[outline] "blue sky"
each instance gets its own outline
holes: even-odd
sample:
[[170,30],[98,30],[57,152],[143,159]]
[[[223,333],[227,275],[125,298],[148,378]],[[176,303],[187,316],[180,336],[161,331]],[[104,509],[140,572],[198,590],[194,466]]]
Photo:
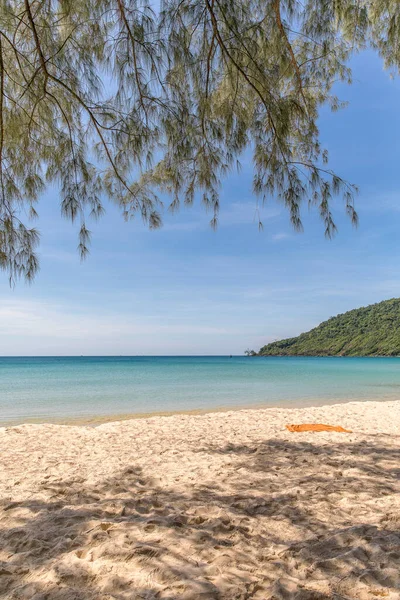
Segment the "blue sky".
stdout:
[[391,80],[377,55],[365,53],[353,60],[354,84],[337,88],[340,98],[351,102],[346,109],[334,114],[324,110],[319,121],[323,145],[329,149],[331,168],[361,188],[356,202],[361,224],[355,231],[348,222],[341,201],[333,205],[339,232],[333,241],[326,241],[317,213],[303,209],[305,233],[299,234],[292,231],[286,211],[272,199],[260,212],[265,231],[259,233],[255,219],[256,201],[251,192],[252,166],[244,161],[241,173],[229,176],[222,187],[220,223],[216,233],[209,228],[210,216],[198,205],[173,216],[166,214],[164,228],[158,231],[148,231],[140,221],[125,223],[113,206],[107,206],[107,216],[97,223],[92,223],[93,241],[89,258],[82,264],[76,252],[77,229],[61,218],[57,192],[48,192],[39,204],[41,238],[41,271],[32,287],[21,282],[11,290],[4,274],[0,281],[0,355],[151,354],[240,354],[248,347],[257,349],[268,341],[299,334],[331,316],[352,308],[400,295],[400,251],[399,236],[400,214],[400,120],[399,115],[400,79]]

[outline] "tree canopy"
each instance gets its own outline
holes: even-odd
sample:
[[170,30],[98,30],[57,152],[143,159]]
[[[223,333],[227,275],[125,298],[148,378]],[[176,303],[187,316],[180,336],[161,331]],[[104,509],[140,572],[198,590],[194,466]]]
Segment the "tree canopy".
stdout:
[[139,214],[152,229],[161,226],[161,198],[170,197],[170,210],[176,210],[182,202],[190,205],[198,195],[212,211],[211,226],[217,226],[220,185],[227,173],[236,167],[245,149],[252,152],[254,168],[253,189],[262,202],[271,197],[284,203],[294,227],[301,230],[301,205],[308,202],[318,208],[327,237],[336,231],[329,203],[333,195],[342,194],[345,208],[354,224],[358,220],[353,204],[355,188],[329,168],[327,152],[321,147],[317,123],[320,107],[326,103],[336,111],[342,104],[331,92],[335,80],[351,82],[349,57],[367,46],[375,48],[383,57],[386,67],[397,70],[400,60],[400,3],[395,0],[161,0],[155,8],[146,0],[0,0],[0,264],[13,279],[22,275],[31,281],[39,267],[35,251],[40,237],[29,221],[37,215],[36,204],[47,185],[58,185],[62,215],[80,222],[79,251],[85,257],[90,237],[88,218],[101,216],[106,197],[119,206],[126,220]]

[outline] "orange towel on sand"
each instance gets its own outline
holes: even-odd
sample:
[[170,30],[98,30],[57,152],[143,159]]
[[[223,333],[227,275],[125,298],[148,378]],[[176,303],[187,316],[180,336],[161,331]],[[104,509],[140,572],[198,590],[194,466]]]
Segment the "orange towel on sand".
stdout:
[[352,433],[352,431],[344,428],[340,426],[334,426],[322,424],[302,424],[298,425],[292,424],[290,425],[286,425],[286,428],[291,432],[301,432],[312,431],[316,432],[327,431],[343,432]]

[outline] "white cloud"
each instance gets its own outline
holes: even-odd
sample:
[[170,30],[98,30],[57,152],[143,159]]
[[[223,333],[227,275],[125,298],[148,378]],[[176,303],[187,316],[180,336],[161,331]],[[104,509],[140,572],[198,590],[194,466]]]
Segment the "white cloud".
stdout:
[[216,340],[235,336],[238,332],[226,326],[220,326],[211,321],[196,323],[175,317],[167,320],[161,315],[144,314],[138,315],[132,311],[114,312],[94,308],[82,310],[49,302],[17,300],[12,303],[3,303],[0,308],[0,355],[83,354],[142,354],[183,352],[186,347],[188,352],[194,352],[197,343],[200,352],[211,353]]
[[68,251],[52,249],[49,249],[45,247],[41,247],[39,252],[39,256],[40,260],[44,259],[54,261],[72,264],[79,262],[79,254],[77,250],[73,251]]
[[275,241],[280,241],[291,238],[292,237],[291,235],[287,233],[281,232],[282,233],[277,233],[273,235],[272,236],[272,240]]
[[385,213],[395,212],[396,213],[400,211],[400,193],[396,190],[390,192],[382,193],[378,191],[375,193],[366,195],[356,201],[356,208],[358,212],[366,211],[370,212]]
[[[282,213],[279,207],[258,207],[255,200],[236,202],[229,202],[222,200],[218,217],[218,227],[222,228],[236,225],[251,224],[258,225],[259,220],[263,222],[276,218]],[[210,228],[210,221],[213,215],[211,211],[197,206],[189,209],[184,213],[191,217],[188,221],[182,220],[182,213],[178,213],[174,216],[164,218],[165,222],[162,229],[164,231],[189,231],[202,230]]]
[[163,224],[161,231],[176,231],[189,232],[197,230],[205,229],[205,226],[209,226],[209,222],[204,223],[204,214],[203,219],[199,219],[195,221],[179,222],[168,222]]
[[227,225],[248,224],[253,223],[258,224],[259,220],[262,222],[273,219],[281,214],[281,210],[277,206],[268,208],[257,205],[256,201],[236,202],[228,204],[221,203],[221,208],[219,216],[219,224],[222,226]]

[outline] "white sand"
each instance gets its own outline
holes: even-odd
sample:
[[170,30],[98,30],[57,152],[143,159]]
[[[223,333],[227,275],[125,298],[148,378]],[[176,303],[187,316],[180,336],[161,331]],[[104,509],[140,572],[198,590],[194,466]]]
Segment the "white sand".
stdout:
[[[39,600],[217,599],[241,600],[294,599],[298,600],[400,598],[400,401],[344,404],[317,408],[249,410],[193,416],[179,415],[109,423],[96,428],[53,425],[28,425],[0,429],[0,598]],[[290,433],[285,430],[285,423],[321,422],[353,429],[354,433]]]

